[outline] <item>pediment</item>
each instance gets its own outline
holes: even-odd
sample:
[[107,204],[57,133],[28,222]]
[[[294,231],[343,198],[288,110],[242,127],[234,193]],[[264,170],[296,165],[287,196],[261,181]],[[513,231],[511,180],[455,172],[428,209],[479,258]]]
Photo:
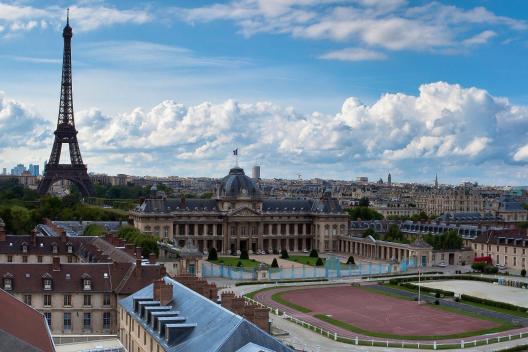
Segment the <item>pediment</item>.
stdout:
[[259,212],[252,209],[248,207],[243,207],[232,210],[227,214],[230,216],[260,216],[261,214]]

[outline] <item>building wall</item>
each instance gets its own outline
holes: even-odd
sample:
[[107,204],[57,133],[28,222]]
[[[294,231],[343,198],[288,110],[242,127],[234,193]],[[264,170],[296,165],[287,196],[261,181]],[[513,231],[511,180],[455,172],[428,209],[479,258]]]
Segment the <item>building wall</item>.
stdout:
[[485,256],[490,256],[494,264],[504,265],[508,269],[513,269],[517,270],[528,269],[528,255],[527,257],[528,248],[502,244],[494,244],[472,243],[472,247],[476,257]]
[[119,307],[118,312],[119,332],[118,332],[120,341],[127,350],[131,352],[157,352],[166,351],[163,347],[159,345],[155,339],[137,322],[121,307]]
[[[38,293],[20,292],[12,294],[22,302],[26,302],[25,296],[31,295],[31,306],[43,314],[47,313],[51,313],[51,324],[50,329],[53,334],[83,334],[87,333],[94,334],[108,334],[117,332],[116,317],[116,309],[117,299],[114,294],[110,294],[110,305],[104,305],[104,293],[88,292],[84,293],[55,293],[51,291]],[[64,313],[71,313],[71,330],[65,330],[64,328]],[[91,313],[91,325],[89,329],[85,329],[83,320],[84,318],[84,313]],[[103,315],[104,311],[110,313],[110,326],[104,329],[103,322]],[[84,306],[84,294],[91,295],[91,306]],[[64,306],[64,298],[65,294],[71,295],[71,306]],[[47,306],[44,305],[44,295],[51,295],[51,305]]]
[[[75,255],[41,255],[31,254],[15,253],[13,254],[0,254],[0,263],[10,263],[8,262],[17,263],[44,263],[51,264],[54,256],[56,257],[59,256],[61,263],[77,263],[79,260]],[[27,261],[23,261],[25,256]],[[41,261],[38,260],[40,256]],[[8,260],[11,259],[11,261]]]
[[174,214],[170,217],[150,214],[132,213],[131,216],[135,227],[148,234],[171,241],[181,246],[191,244],[203,251],[214,246],[220,253],[229,253],[233,249],[237,251],[244,249],[251,251],[269,251],[286,249],[290,251],[300,251],[315,248],[321,251],[331,251],[337,249],[337,236],[348,232],[348,218],[347,214],[339,215],[330,215],[270,214],[261,215],[251,214],[229,216],[217,213],[201,214]]

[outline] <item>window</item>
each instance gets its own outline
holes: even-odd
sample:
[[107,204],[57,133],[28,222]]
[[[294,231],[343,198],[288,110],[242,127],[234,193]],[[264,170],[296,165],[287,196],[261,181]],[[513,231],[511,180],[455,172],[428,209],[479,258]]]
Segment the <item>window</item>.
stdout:
[[43,262],[43,258],[40,254],[37,258],[38,263],[42,263]]
[[28,305],[31,305],[32,298],[31,295],[24,295],[24,303]]
[[71,294],[65,294],[64,297],[64,306],[69,306],[73,305],[71,303]]
[[68,245],[67,252],[71,254],[73,252],[72,249],[72,245]]
[[90,330],[91,328],[91,313],[87,312],[85,312],[83,318],[83,328],[86,330]]
[[11,263],[12,261],[13,263],[13,256],[12,255],[8,255],[7,260],[7,262]]
[[84,306],[91,306],[91,295],[84,295]]
[[71,330],[71,313],[69,312],[64,312],[63,315],[63,324],[64,330]]
[[22,251],[23,253],[27,253],[27,245],[23,245],[22,247]]
[[110,294],[108,293],[104,293],[103,300],[103,305],[108,306],[110,305]]
[[29,256],[26,255],[22,256],[22,261],[23,263],[27,263],[28,261],[28,257]]
[[48,294],[45,294],[44,297],[44,306],[51,306],[51,298],[52,296]]
[[108,330],[110,329],[111,317],[111,313],[109,312],[104,312],[103,315],[103,329]]
[[52,279],[48,278],[45,278],[44,281],[44,290],[52,290]]
[[5,278],[4,281],[4,290],[8,291],[12,290],[12,279],[10,278]]
[[89,279],[84,279],[83,282],[83,289],[86,290],[91,290],[91,280]]
[[55,254],[58,252],[58,248],[56,244],[53,244],[52,247],[52,253]]
[[52,327],[51,314],[51,312],[45,312],[44,315],[47,322],[48,326],[51,330]]

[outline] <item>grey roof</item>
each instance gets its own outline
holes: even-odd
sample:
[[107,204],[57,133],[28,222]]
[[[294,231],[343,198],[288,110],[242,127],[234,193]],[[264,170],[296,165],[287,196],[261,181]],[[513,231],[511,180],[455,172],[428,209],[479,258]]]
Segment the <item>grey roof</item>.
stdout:
[[146,213],[157,212],[161,205],[163,212],[180,211],[208,211],[206,212],[218,211],[217,201],[213,199],[146,199],[141,205],[138,210]]
[[166,283],[173,285],[173,299],[170,303],[172,311],[178,312],[178,316],[185,317],[185,323],[190,325],[188,334],[182,337],[180,341],[170,345],[153,330],[151,326],[134,311],[134,299],[142,298],[153,299],[153,284],[149,285],[126,298],[118,302],[167,352],[190,351],[212,351],[227,352],[236,351],[250,343],[280,352],[292,350],[279,341],[250,322],[228,310],[172,279],[167,276],[163,278]]
[[31,345],[13,335],[10,334],[0,329],[0,351],[6,351],[29,352],[42,352],[42,350]]
[[512,196],[508,195],[504,195],[498,199],[499,207],[500,210],[505,211],[521,211],[525,210],[523,206],[519,201],[515,200]]
[[220,190],[220,196],[229,197],[237,197],[241,196],[250,197],[257,197],[260,193],[254,181],[250,177],[246,176],[243,169],[239,167],[235,167],[230,170],[228,175],[223,178],[221,183]]
[[297,199],[284,199],[280,200],[274,199],[263,200],[262,207],[263,212],[279,212],[283,211],[294,212],[310,212],[312,208],[313,204],[313,200]]

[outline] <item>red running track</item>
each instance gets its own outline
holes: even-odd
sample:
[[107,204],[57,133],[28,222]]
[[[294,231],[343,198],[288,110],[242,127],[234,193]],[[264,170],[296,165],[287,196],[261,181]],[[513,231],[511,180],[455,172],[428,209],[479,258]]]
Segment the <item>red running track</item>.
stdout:
[[[327,329],[330,325],[311,316],[317,314],[329,315],[334,319],[343,321],[365,330],[403,336],[421,336],[448,335],[491,328],[499,325],[491,321],[479,319],[442,310],[425,304],[419,305],[415,302],[396,298],[371,292],[367,290],[350,286],[335,286],[331,287],[289,288],[264,291],[255,297],[259,301],[267,305],[277,307],[298,318]],[[298,313],[272,300],[271,296],[278,292],[284,292],[281,296],[286,300],[310,309],[310,313]],[[330,330],[343,333],[340,328]]]

